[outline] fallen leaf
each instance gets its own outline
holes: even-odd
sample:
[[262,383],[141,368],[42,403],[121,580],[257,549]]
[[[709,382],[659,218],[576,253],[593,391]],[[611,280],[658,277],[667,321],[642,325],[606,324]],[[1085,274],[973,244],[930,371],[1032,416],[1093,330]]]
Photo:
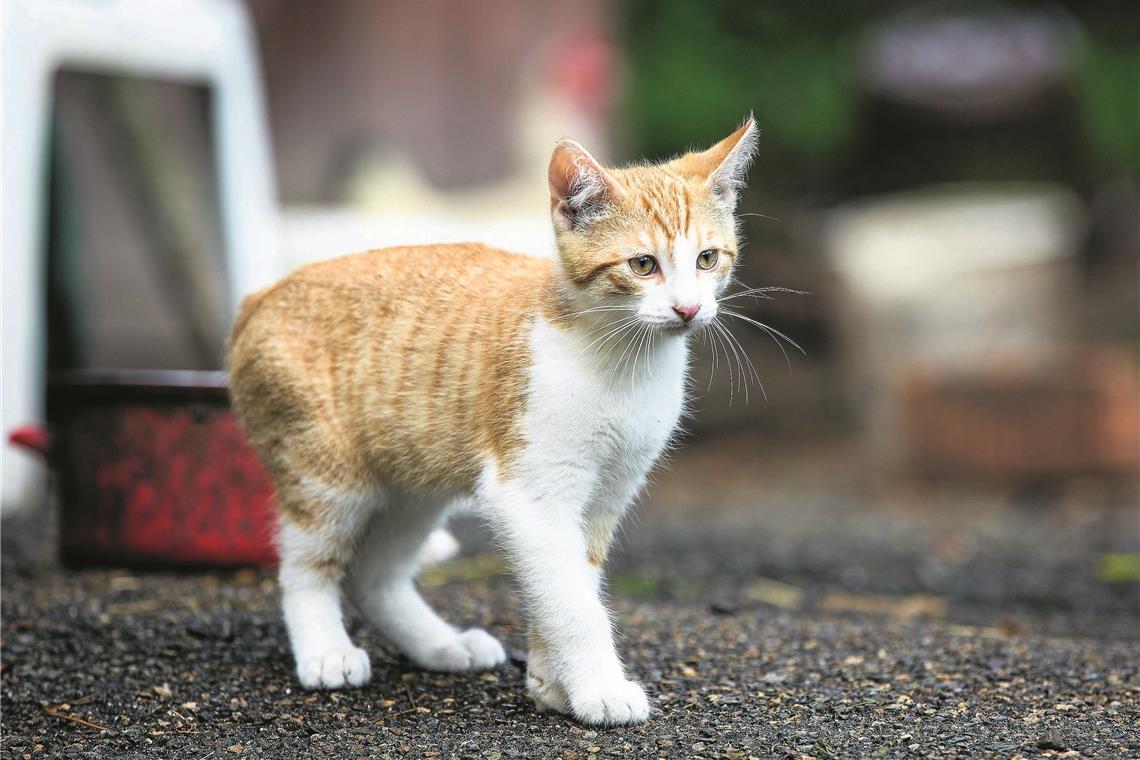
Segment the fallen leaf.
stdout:
[[1140,582],[1140,554],[1121,553],[1103,554],[1099,563],[1097,575],[1099,580],[1111,583],[1119,583]]
[[904,596],[897,596],[874,594],[857,594],[833,591],[826,593],[820,603],[821,608],[833,612],[852,612],[871,615],[887,615],[902,621],[918,618],[942,618],[946,611],[946,600],[940,597],[926,594],[916,594]]
[[802,605],[803,593],[797,586],[766,578],[756,578],[743,589],[743,596],[749,600],[767,604],[784,609],[797,609]]

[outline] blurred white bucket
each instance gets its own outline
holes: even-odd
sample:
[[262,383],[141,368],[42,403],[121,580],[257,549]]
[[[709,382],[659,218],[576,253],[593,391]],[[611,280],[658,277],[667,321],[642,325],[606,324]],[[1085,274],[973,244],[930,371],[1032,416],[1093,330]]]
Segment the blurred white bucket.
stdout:
[[[61,67],[77,71],[110,72],[208,85],[215,105],[212,128],[218,151],[218,171],[229,283],[235,305],[244,294],[268,284],[284,273],[277,238],[277,207],[271,152],[255,38],[245,5],[237,0],[103,0],[94,3],[69,0],[5,0],[0,6],[2,152],[0,194],[4,289],[3,307],[3,392],[0,396],[0,425],[4,434],[16,426],[42,422],[46,363],[46,315],[43,259],[45,150],[51,115],[53,76]],[[3,443],[1,447],[0,510],[42,503],[43,465]]]
[[1074,301],[1078,286],[1074,255],[1082,232],[1082,210],[1076,197],[1062,186],[1043,185],[951,185],[865,200],[832,210],[825,223],[824,244],[841,286],[841,328],[849,390],[880,463],[894,465],[902,453],[899,399],[902,381],[914,370],[937,377],[976,373],[1004,362],[1042,367],[1055,360],[1074,336]]

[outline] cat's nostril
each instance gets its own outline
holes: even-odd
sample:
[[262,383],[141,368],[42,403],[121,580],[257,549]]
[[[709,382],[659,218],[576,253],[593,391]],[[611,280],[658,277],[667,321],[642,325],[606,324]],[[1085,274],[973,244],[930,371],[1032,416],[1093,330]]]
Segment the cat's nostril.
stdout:
[[687,323],[691,321],[701,309],[701,304],[695,304],[693,305],[676,305],[672,307],[674,311],[683,321]]

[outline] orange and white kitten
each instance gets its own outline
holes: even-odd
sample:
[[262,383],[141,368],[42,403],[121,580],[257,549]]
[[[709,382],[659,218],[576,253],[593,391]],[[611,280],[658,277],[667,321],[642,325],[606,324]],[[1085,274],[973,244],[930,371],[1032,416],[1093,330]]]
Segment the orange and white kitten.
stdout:
[[508,555],[531,615],[527,688],[540,709],[567,713],[586,724],[625,724],[647,720],[650,707],[644,690],[623,669],[602,595],[602,566],[617,525],[674,433],[683,408],[690,338],[713,320],[737,258],[735,203],[757,140],[752,119],[714,147],[661,164],[605,170],[584,148],[569,139],[556,144],[548,170],[558,251],[554,261],[468,244],[409,247],[369,251],[307,266],[244,301],[230,337],[232,403],[274,480],[280,512],[280,577],[284,615],[300,681],[305,688],[359,686],[370,679],[369,656],[350,641],[342,621],[341,590],[395,647],[423,668],[452,672],[493,668],[506,660],[501,644],[481,629],[456,630],[422,600],[413,582],[430,535],[438,550],[440,528],[454,505],[467,502],[486,517]]

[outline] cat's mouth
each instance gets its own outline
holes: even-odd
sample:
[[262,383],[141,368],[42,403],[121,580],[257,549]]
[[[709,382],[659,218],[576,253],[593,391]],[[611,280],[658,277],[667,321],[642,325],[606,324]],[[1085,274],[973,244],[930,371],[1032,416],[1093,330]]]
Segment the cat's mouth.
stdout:
[[674,321],[664,322],[655,325],[658,332],[669,335],[681,335],[698,331],[705,325],[704,321],[699,322],[692,321],[688,322]]

